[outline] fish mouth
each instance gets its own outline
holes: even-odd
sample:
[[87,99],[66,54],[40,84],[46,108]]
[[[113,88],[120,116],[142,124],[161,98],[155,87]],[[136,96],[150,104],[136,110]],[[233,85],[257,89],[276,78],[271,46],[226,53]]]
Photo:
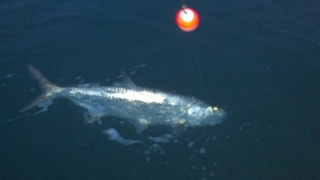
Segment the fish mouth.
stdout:
[[219,124],[225,119],[226,113],[224,109],[221,109],[217,107],[212,107],[213,112],[212,113],[212,117],[209,121],[209,125],[213,126],[214,125]]

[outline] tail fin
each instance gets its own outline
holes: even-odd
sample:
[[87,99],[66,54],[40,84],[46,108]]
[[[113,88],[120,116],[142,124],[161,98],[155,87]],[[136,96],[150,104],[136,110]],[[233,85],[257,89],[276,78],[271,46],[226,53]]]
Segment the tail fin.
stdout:
[[30,65],[28,67],[29,72],[33,75],[33,77],[39,81],[39,84],[40,86],[43,90],[44,91],[42,95],[41,95],[29,104],[23,108],[18,111],[23,112],[36,106],[40,103],[41,103],[51,98],[53,98],[53,95],[54,89],[60,89],[58,86],[50,82],[47,78],[43,76],[41,72],[34,67]]

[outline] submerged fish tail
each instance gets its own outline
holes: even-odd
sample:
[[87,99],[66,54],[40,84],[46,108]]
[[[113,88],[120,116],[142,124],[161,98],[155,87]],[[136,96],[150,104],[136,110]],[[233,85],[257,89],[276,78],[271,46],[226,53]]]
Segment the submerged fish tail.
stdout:
[[18,111],[23,112],[36,106],[40,103],[41,103],[49,99],[50,99],[54,98],[54,94],[56,94],[56,92],[59,92],[63,89],[50,82],[41,72],[31,65],[29,65],[28,68],[29,71],[33,76],[39,82],[39,86],[43,89],[43,94],[34,100],[29,104],[23,108]]

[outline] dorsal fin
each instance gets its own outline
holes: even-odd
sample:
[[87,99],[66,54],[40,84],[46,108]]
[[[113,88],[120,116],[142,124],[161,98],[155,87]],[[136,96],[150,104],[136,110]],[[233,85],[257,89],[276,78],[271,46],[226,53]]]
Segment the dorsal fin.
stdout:
[[128,75],[122,70],[121,72],[122,74],[121,79],[122,77],[121,82],[117,82],[113,83],[115,86],[128,87],[132,88],[137,87]]

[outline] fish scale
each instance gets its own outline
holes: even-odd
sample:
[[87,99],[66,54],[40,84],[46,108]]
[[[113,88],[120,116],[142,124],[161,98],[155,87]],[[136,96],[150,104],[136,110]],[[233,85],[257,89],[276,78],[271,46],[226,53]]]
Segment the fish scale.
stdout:
[[183,96],[152,89],[143,88],[135,85],[127,75],[123,72],[124,83],[119,83],[119,86],[111,86],[107,87],[103,86],[95,86],[91,85],[72,87],[60,87],[52,83],[43,76],[41,72],[31,65],[28,68],[30,72],[39,82],[40,86],[43,90],[43,94],[36,99],[31,103],[21,110],[22,112],[32,108],[40,103],[49,99],[60,98],[65,98],[70,100],[75,104],[84,108],[88,114],[87,123],[91,123],[100,120],[101,117],[107,116],[120,117],[126,119],[134,125],[137,133],[140,133],[147,129],[149,125],[165,125],[173,127],[181,126],[188,127],[215,125],[221,123],[227,113],[224,110],[216,107],[213,107],[204,102],[192,97]]

